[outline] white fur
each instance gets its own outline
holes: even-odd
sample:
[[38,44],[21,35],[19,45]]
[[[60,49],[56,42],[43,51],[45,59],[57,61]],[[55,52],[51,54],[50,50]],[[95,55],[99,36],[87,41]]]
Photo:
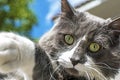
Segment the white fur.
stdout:
[[110,78],[112,79],[109,80],[120,80],[120,68],[119,70],[119,74],[118,72],[117,76],[115,76],[115,79]]
[[34,59],[35,47],[33,42],[28,39],[24,37],[22,37],[13,33],[1,32],[0,35],[0,72],[5,73],[7,73],[19,70],[23,72],[25,76],[25,80],[32,80],[32,72],[34,65]]
[[[105,75],[102,75],[101,71],[97,66],[93,66],[95,65],[93,61],[90,57],[86,56],[87,58],[87,62],[84,64],[77,64],[74,68],[79,71],[79,75],[84,76],[88,78],[88,80],[93,80],[94,76],[96,79],[97,80],[108,80],[103,76]],[[88,74],[89,74],[89,75],[88,76]]]
[[62,54],[59,58],[58,61],[59,61],[61,65],[63,65],[67,68],[73,68],[73,66],[70,60],[70,59],[72,56],[75,50],[78,46],[80,41],[79,41],[73,49],[69,51],[67,51],[63,53]]

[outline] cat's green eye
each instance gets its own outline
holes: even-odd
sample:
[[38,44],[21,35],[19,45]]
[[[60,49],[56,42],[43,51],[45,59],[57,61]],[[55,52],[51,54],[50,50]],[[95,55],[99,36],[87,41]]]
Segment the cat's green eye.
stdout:
[[66,34],[64,37],[65,42],[69,45],[72,45],[74,43],[74,39],[72,35]]
[[94,42],[89,45],[89,50],[92,52],[98,52],[100,49],[100,45],[97,43]]

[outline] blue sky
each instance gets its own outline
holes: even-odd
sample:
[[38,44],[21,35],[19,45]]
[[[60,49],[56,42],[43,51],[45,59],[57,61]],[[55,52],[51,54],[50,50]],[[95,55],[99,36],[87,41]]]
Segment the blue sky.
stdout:
[[[34,3],[30,4],[30,8],[32,9],[36,16],[37,16],[38,22],[33,28],[31,33],[34,38],[39,38],[40,37],[46,32],[53,26],[53,22],[51,20],[52,16],[56,15],[55,14],[60,12],[60,0],[33,0],[33,2]],[[79,1],[84,1],[86,0],[70,0],[68,1],[72,3],[72,5],[74,5],[78,4],[78,1],[81,2]]]
[[41,0],[43,1],[39,0],[34,0],[34,1],[31,5],[30,4],[31,8],[35,14],[38,20],[38,22],[33,28],[31,33],[34,38],[38,38],[42,35],[52,27],[52,22],[49,22],[49,24],[47,24],[46,19],[47,14],[49,10],[50,4],[47,0]]

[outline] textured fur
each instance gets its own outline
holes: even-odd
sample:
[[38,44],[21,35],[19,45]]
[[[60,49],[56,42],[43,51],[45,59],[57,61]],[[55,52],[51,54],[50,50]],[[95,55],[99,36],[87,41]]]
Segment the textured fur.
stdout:
[[14,33],[8,32],[1,32],[0,35],[0,45],[0,70],[1,74],[0,76],[0,80],[46,80],[50,79],[53,80],[53,78],[57,78],[57,74],[51,76],[54,70],[50,60],[44,50],[45,49],[41,49],[41,47],[28,39],[22,36],[20,36]]
[[[82,47],[83,47],[88,44],[82,44],[85,42],[80,39],[85,35],[90,37],[89,33],[95,30],[100,29],[104,26],[110,23],[111,21],[110,19],[106,20],[99,18],[90,14],[86,12],[78,12],[73,9],[66,0],[62,0],[62,12],[61,16],[58,21],[51,30],[47,33],[40,39],[39,44],[44,50],[45,48],[46,53],[50,55],[49,57],[53,60],[57,60],[60,64],[65,66],[65,68],[67,67],[66,71],[68,72],[70,76],[65,79],[66,80],[72,75],[77,77],[74,78],[75,80],[80,78],[84,76],[86,78],[82,78],[86,80],[88,79],[95,80],[108,80],[112,78],[118,74],[116,73],[115,75],[113,70],[109,73],[102,73],[105,71],[103,70],[102,72],[101,68],[100,68],[96,66],[93,66],[89,65],[91,64],[95,64],[95,61],[89,56],[85,56],[87,57],[87,61],[85,65],[91,66],[92,67],[88,68],[87,68],[83,65],[79,64],[75,66],[75,70],[76,68],[79,73],[79,75],[74,69],[70,69],[73,68],[73,65],[69,63],[71,63],[70,59],[72,55],[74,56],[75,55],[78,53],[82,52]],[[67,45],[64,41],[64,36],[65,34],[69,34],[73,36],[74,38],[74,43],[71,45]],[[77,57],[81,55],[78,55],[74,57],[78,59],[79,59],[79,57]],[[119,65],[119,60],[118,58],[118,64],[116,65]],[[69,79],[73,80],[73,77]],[[109,75],[111,74],[110,73],[112,73],[114,74]],[[107,48],[107,45],[103,45],[106,46]],[[119,68],[119,67],[120,66],[116,67]],[[119,71],[119,69],[116,70]],[[92,35],[91,37],[93,37]],[[85,39],[87,39],[86,37]],[[74,55],[72,54],[74,53]],[[117,78],[115,79],[117,80]],[[96,62],[97,64],[97,61]]]
[[[76,11],[74,12],[76,13],[72,14],[70,5],[69,6],[68,2],[66,2],[67,0],[63,0],[61,1],[62,3],[62,13],[58,20],[55,24],[52,29],[42,36],[40,40],[39,39],[39,44],[47,53],[48,54],[52,56],[52,58],[56,58],[55,59],[60,55],[61,55],[60,53],[67,51],[65,50],[70,50],[79,40],[79,39],[83,37],[84,34],[87,34],[85,33],[91,29],[92,30],[93,30],[98,27],[100,27],[105,24],[109,22],[111,20],[105,20],[101,18],[95,16],[89,13],[85,12],[80,12]],[[71,45],[73,46],[68,46],[64,41],[64,35],[66,34],[70,34],[74,36],[75,40],[75,44]]]
[[[119,44],[120,26],[120,18],[119,18],[115,20],[114,20],[110,23],[105,26],[101,27],[98,28],[89,32],[85,36],[82,40],[77,43],[79,45],[76,45],[75,50],[73,47],[73,51],[69,51],[63,54],[71,54],[73,55],[66,56],[66,58],[60,58],[59,63],[65,67],[67,72],[72,75],[76,76],[77,78],[81,76],[87,78],[84,80],[118,80],[120,77],[120,49]],[[101,45],[101,50],[95,53],[90,52],[88,48],[89,48],[89,44],[92,42],[96,42]],[[68,67],[68,64],[73,66],[69,67]],[[64,59],[66,59],[68,57],[69,61]]]
[[[35,47],[33,42],[24,37],[19,36],[13,33],[9,33],[4,32],[0,33],[0,45],[1,43],[0,48],[0,72],[3,73],[7,73],[12,72],[18,70],[19,70],[27,74],[26,76],[29,76],[25,78],[28,78],[30,80],[29,78],[33,76],[32,75],[33,71],[32,72],[34,65],[34,61],[35,63],[34,59]],[[28,62],[29,60],[29,64],[28,66]]]
[[[78,49],[81,44],[82,44],[81,39],[84,35],[86,35],[90,32],[107,24],[111,22],[111,20],[105,20],[101,18],[95,16],[89,13],[85,12],[80,12],[76,11],[71,7],[67,1],[68,0],[62,0],[62,8],[61,6],[62,13],[59,18],[58,22],[54,25],[52,29],[42,36],[40,40],[39,41],[39,48],[38,46],[36,47],[34,43],[28,39],[24,37],[19,36],[13,33],[6,33],[4,32],[0,33],[0,72],[5,73],[7,73],[12,72],[17,70],[19,73],[19,71],[23,73],[26,80],[50,80],[54,80],[54,78],[58,80],[81,80],[79,79],[86,80],[87,75],[86,77],[85,75],[87,74],[82,73],[78,75],[76,72],[74,74],[77,74],[75,75],[73,75],[74,69],[69,70],[69,69],[66,69],[66,66],[69,66],[69,68],[73,67],[73,65],[68,63],[67,65],[67,63],[68,60],[70,63],[69,57],[67,58],[65,57],[69,55],[70,53],[71,57],[74,52],[74,50]],[[75,40],[74,39],[74,44],[70,45],[67,45],[64,40],[64,36],[65,34],[69,34],[73,36]],[[86,69],[83,65],[82,68],[80,68],[81,64],[78,64],[76,67],[77,70],[79,70],[83,71],[83,69],[87,70]],[[92,59],[87,56],[89,59],[89,62],[85,65],[88,65],[88,63],[94,63],[93,59]],[[98,72],[94,71],[94,75],[98,76],[96,77],[104,77],[101,75],[96,75],[97,73]],[[47,66],[45,67],[48,67],[46,68],[47,72],[43,73],[43,67]],[[96,67],[98,71],[100,71],[102,70]],[[64,57],[62,60],[61,58],[63,57],[64,55]],[[67,61],[66,60],[65,61],[63,60],[65,59],[67,59]],[[79,78],[79,75],[83,75],[81,76]],[[49,70],[50,68],[50,71],[47,71]],[[40,76],[44,75],[43,76],[43,77]],[[67,52],[70,51],[72,52]],[[61,66],[62,65],[63,65],[65,66]],[[43,75],[38,75],[41,74]],[[60,77],[55,77],[58,76]],[[42,61],[43,59],[43,63]]]

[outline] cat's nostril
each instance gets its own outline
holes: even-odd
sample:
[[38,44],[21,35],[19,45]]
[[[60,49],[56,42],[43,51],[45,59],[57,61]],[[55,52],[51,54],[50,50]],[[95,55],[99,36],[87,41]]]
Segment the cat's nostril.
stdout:
[[72,58],[69,60],[72,62],[73,66],[77,65],[79,62],[79,60],[76,60]]
[[83,64],[87,61],[85,57],[82,57],[79,59],[70,58],[71,63],[72,61],[73,66],[77,65],[78,63]]

